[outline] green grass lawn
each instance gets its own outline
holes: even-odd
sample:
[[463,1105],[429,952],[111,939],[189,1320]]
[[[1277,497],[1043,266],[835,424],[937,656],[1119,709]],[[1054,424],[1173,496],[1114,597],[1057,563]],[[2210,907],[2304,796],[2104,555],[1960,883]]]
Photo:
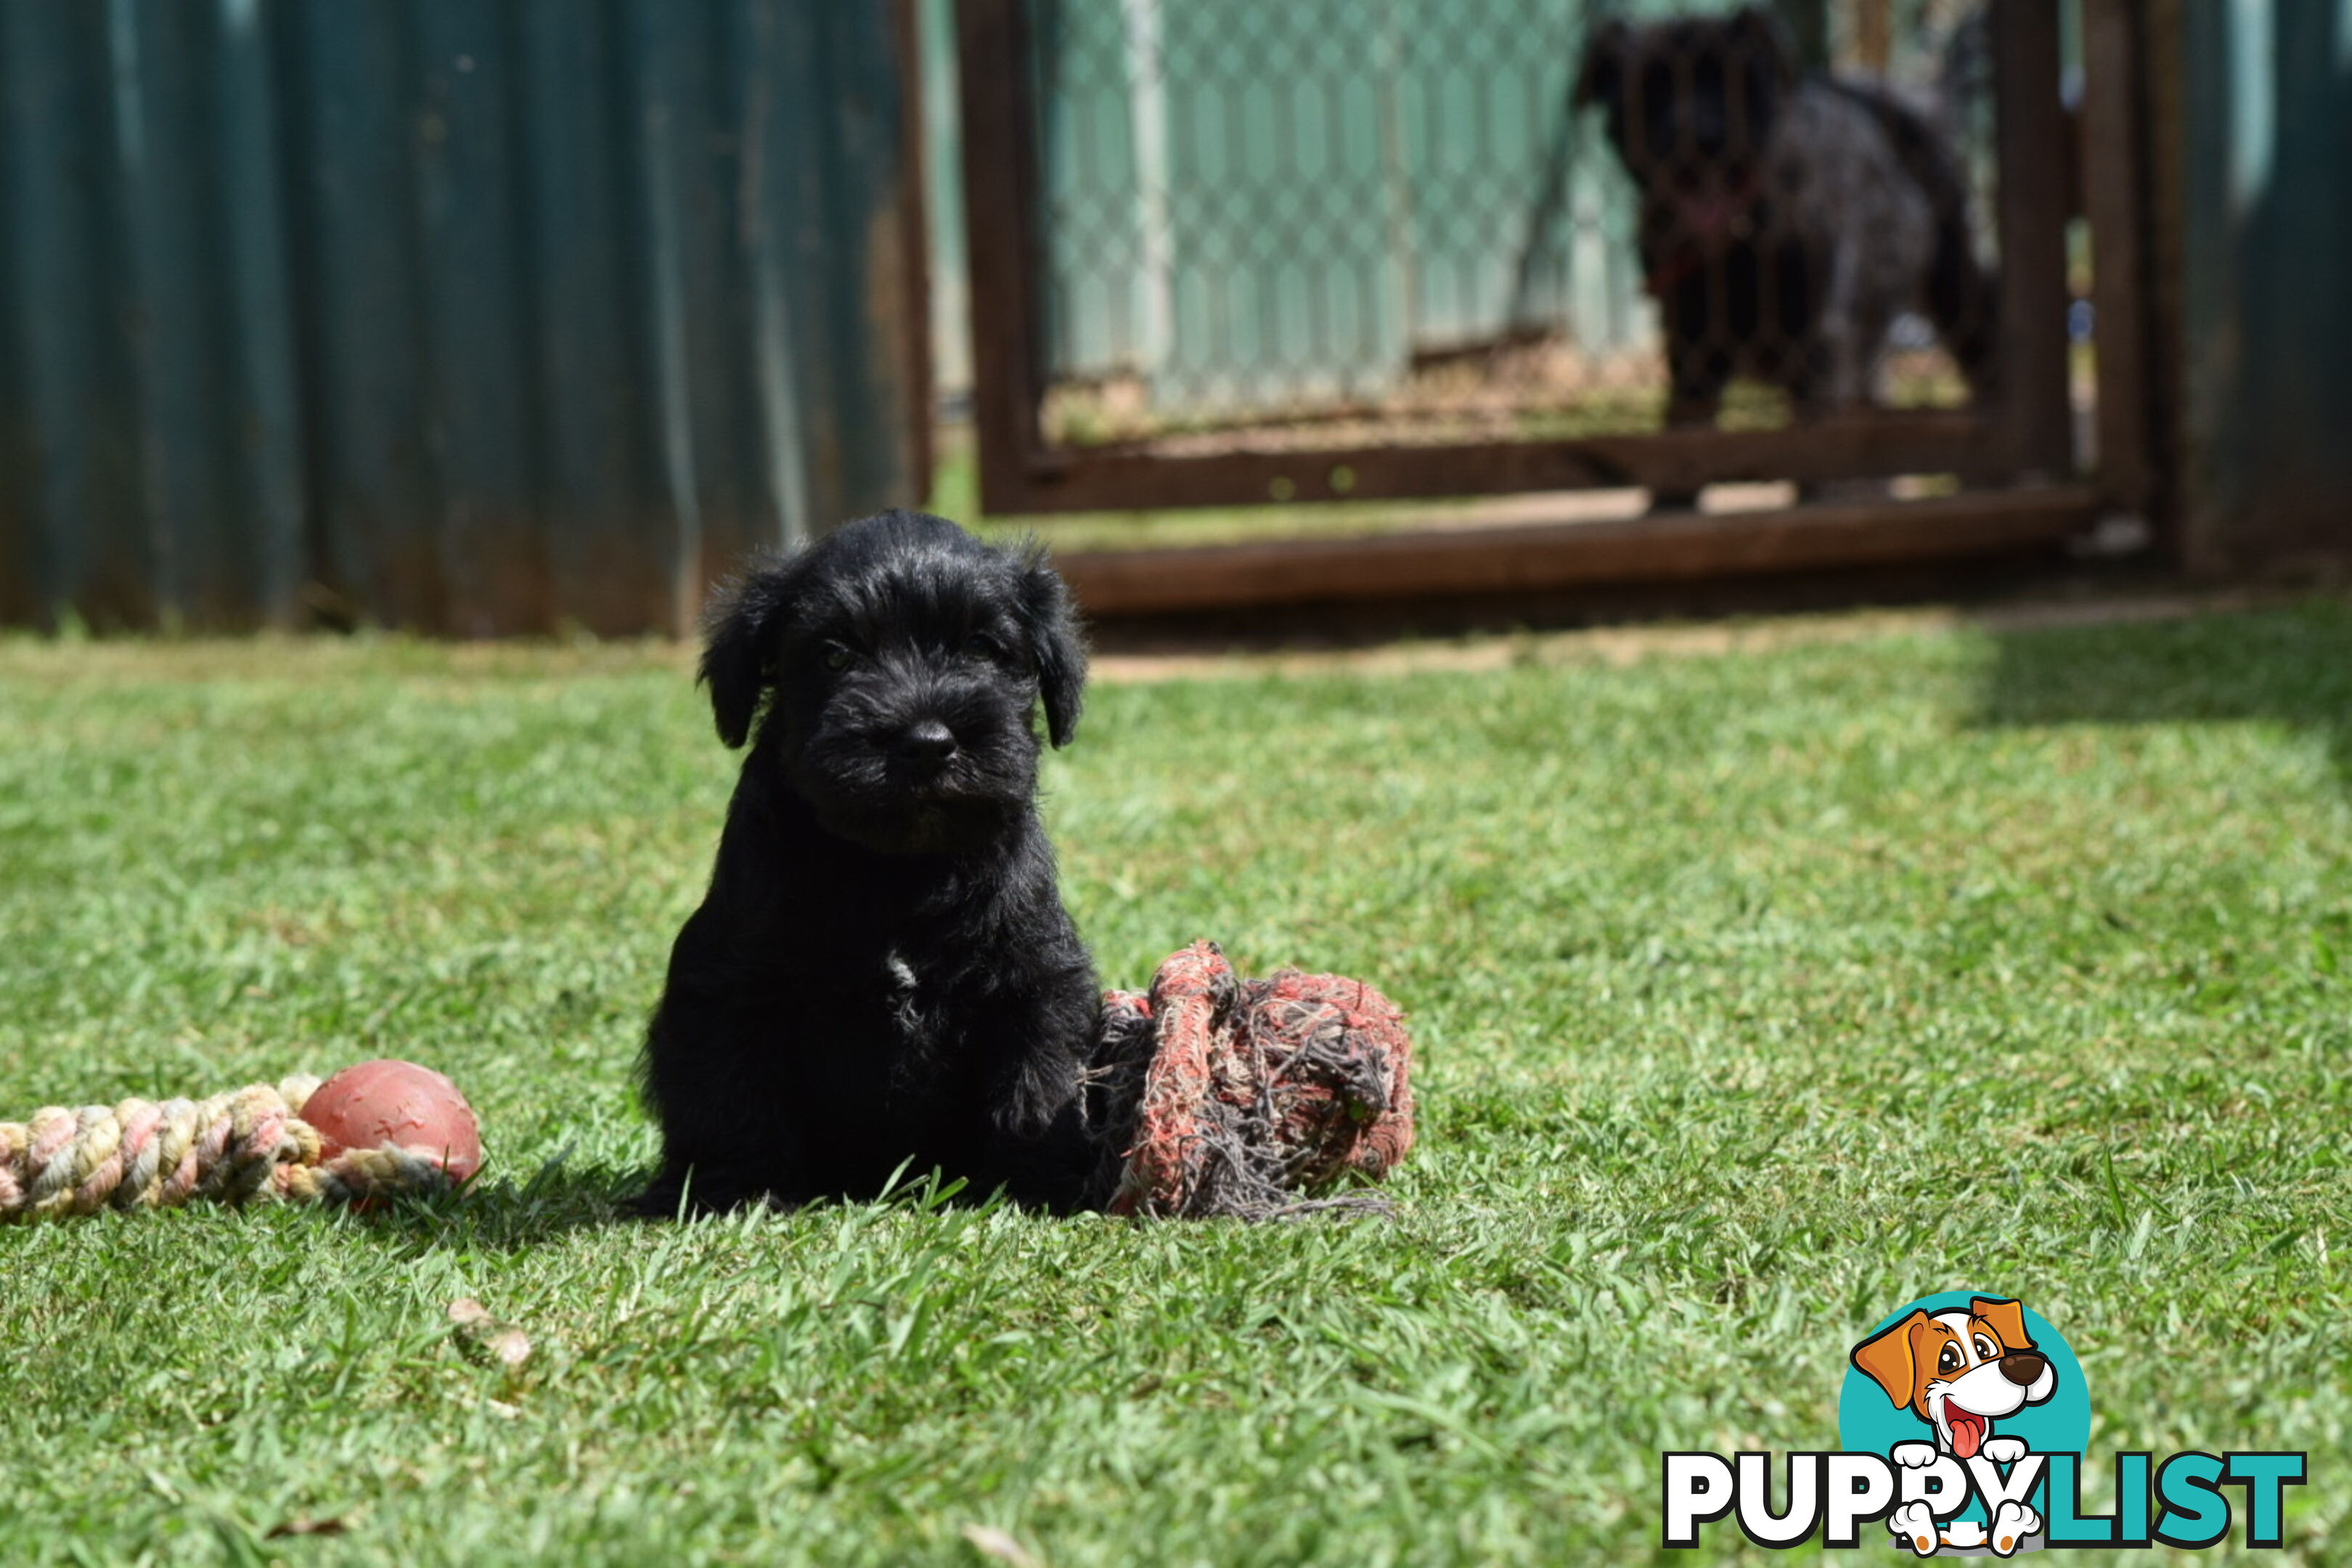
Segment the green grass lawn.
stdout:
[[[1390,1221],[1148,1226],[898,1203],[677,1226],[618,1223],[611,1210],[654,1151],[628,1073],[672,931],[698,897],[734,768],[671,648],[0,644],[0,1110],[217,1089],[390,1053],[446,1068],[481,1110],[492,1163],[470,1194],[383,1215],[205,1210],[0,1229],[0,1556],[12,1563],[982,1562],[980,1546],[1050,1563],[1529,1563],[1657,1557],[1659,1449],[1829,1448],[1847,1348],[1895,1305],[1960,1285],[2018,1295],[2068,1334],[2091,1383],[2094,1459],[2114,1449],[2309,1449],[2313,1482],[2289,1494],[2288,1546],[2319,1563],[2352,1526],[2352,605],[2326,601],[2192,620],[2032,632],[1926,632],[1715,658],[1534,658],[1500,673],[1215,679],[1101,689],[1048,781],[1070,901],[1108,980],[1139,984],[1168,949],[1212,934],[1247,969],[1297,960],[1374,979],[1409,1008],[1420,1050],[1422,1136]],[[535,1352],[519,1372],[467,1356],[446,1314],[464,1296],[525,1330]],[[1697,1558],[1755,1552],[1722,1526]]]

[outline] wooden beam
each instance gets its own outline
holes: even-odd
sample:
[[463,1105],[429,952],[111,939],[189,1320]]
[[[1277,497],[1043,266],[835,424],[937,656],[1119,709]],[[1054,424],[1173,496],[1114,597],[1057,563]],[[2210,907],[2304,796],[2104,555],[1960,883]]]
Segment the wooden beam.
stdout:
[[929,497],[936,448],[931,423],[940,406],[931,359],[931,213],[929,209],[929,158],[924,151],[924,103],[922,94],[922,0],[889,0],[892,57],[898,71],[898,372],[904,379],[898,395],[906,428],[906,494]]
[[2084,118],[2087,211],[2092,229],[2096,360],[2097,482],[2103,498],[2119,510],[2144,514],[2148,504],[2147,448],[2149,424],[2145,197],[2144,101],[2139,92],[2140,56],[2133,0],[2084,0]]
[[931,351],[931,298],[926,112],[919,0],[891,0],[891,20],[899,101],[898,237],[901,320],[899,323],[902,417],[905,424],[908,464],[907,492],[919,498],[929,495],[934,474],[936,393]]
[[1853,16],[1854,30],[1854,63],[1865,70],[1883,77],[1888,70],[1892,52],[1893,26],[1890,0],[1854,0]]
[[1055,564],[1088,616],[1100,618],[1259,606],[1411,599],[1549,590],[1591,584],[1675,582],[1951,560],[2053,549],[2090,524],[2099,500],[2089,486],[2067,485],[1969,494],[1917,501],[1809,505],[1766,512],[1644,518],[1626,522],[1550,525],[1330,539],[1297,539],[1201,548],[1077,552],[1057,555]]
[[2172,564],[2196,573],[2219,564],[2195,510],[2189,504],[2192,454],[2186,380],[2186,232],[2189,188],[2189,132],[2194,116],[2187,98],[2188,0],[2147,0],[2138,19],[2141,53],[2138,93],[2146,106],[2145,145],[2147,161],[2145,343],[2149,441],[2145,475],[2148,513],[2159,552]]
[[1475,496],[1576,489],[1638,486],[1688,490],[1708,483],[1939,473],[1980,474],[1997,433],[1981,416],[1966,411],[1860,415],[1780,430],[1733,431],[1694,429],[1561,441],[1486,440],[1457,445],[1395,445],[1185,455],[1133,449],[1053,451],[1033,458],[1021,510],[1040,511],[1108,510],[1144,505],[1165,510],[1299,501]]
[[1995,54],[2000,259],[2000,400],[2007,448],[2015,468],[2053,480],[2071,477],[2074,465],[2066,324],[2065,236],[2069,162],[2059,152],[2069,143],[2060,90],[2061,57],[2056,8],[2045,0],[1993,0],[1991,17]]
[[1034,151],[1030,131],[1030,76],[1021,0],[958,0],[956,13],[973,387],[973,416],[982,507],[992,514],[1034,510],[1025,496],[1030,459],[1041,438],[1036,416],[1041,404],[1034,285],[1037,275],[1031,232],[1036,211]]

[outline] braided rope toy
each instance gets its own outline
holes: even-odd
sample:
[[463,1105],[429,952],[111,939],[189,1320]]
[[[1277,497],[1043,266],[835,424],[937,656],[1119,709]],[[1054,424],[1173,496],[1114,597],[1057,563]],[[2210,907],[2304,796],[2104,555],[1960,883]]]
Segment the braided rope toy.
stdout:
[[[1314,1195],[1349,1177],[1377,1182],[1404,1158],[1415,1139],[1409,1043],[1399,1009],[1378,991],[1354,979],[1285,969],[1262,981],[1239,978],[1214,942],[1197,942],[1160,963],[1148,993],[1106,992],[1087,1091],[1087,1118],[1103,1142],[1095,1196],[1109,1213],[1141,1216],[1278,1218],[1329,1208],[1385,1210],[1385,1200],[1359,1192],[1323,1199]],[[461,1185],[481,1161],[472,1110],[447,1079],[410,1063],[375,1060],[322,1080],[304,1074],[208,1098],[41,1109],[24,1123],[0,1123],[0,1221],[174,1206],[199,1198],[232,1204],[274,1201],[356,1203]]]
[[1399,1008],[1374,988],[1348,977],[1284,970],[1259,981],[1238,977],[1216,943],[1203,941],[1173,954],[1156,972],[1149,993],[1107,992],[1094,1072],[1098,1089],[1091,1118],[1112,1131],[1097,1184],[1110,1213],[1150,1216],[1276,1218],[1330,1208],[1386,1210],[1386,1200],[1361,1193],[1318,1200],[1312,1195],[1349,1176],[1379,1181],[1409,1153],[1414,1136],[1409,1042]]
[[326,1108],[313,1102],[322,1080],[297,1074],[274,1084],[256,1084],[200,1100],[127,1099],[113,1106],[47,1107],[22,1123],[0,1122],[0,1221],[174,1206],[200,1198],[231,1204],[275,1201],[352,1203],[446,1189],[471,1173],[471,1165],[423,1152],[384,1142],[378,1147],[343,1147],[314,1123],[329,1109],[349,1117],[349,1105]]

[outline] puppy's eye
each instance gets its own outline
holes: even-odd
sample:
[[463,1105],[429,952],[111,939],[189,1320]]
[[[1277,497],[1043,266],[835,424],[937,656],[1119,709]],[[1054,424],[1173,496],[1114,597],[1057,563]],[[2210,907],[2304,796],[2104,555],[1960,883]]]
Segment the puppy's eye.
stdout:
[[965,638],[961,651],[971,657],[992,659],[1000,657],[1003,651],[1002,644],[992,636],[985,632],[974,632]]
[[838,672],[846,668],[855,660],[855,653],[847,647],[836,641],[825,644],[822,655],[824,665],[828,670]]
[[1941,1373],[1959,1370],[1963,1358],[1958,1343],[1946,1342],[1938,1356],[1937,1369]]
[[1975,1337],[1975,1349],[1979,1361],[1991,1361],[1999,1359],[2001,1353],[2000,1348],[1987,1336],[1979,1334]]

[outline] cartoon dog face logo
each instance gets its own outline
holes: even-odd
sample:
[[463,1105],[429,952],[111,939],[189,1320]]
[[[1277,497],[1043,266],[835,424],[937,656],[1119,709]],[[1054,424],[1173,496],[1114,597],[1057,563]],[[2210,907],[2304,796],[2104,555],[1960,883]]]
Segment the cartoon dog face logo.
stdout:
[[1877,1384],[1898,1409],[1907,1409],[1934,1430],[1937,1449],[1964,1461],[1976,1456],[1992,1435],[1994,1422],[2051,1397],[2057,1378],[2049,1360],[2032,1346],[2018,1300],[1971,1297],[1967,1310],[1937,1313],[1916,1310],[1853,1349],[1852,1364]]

